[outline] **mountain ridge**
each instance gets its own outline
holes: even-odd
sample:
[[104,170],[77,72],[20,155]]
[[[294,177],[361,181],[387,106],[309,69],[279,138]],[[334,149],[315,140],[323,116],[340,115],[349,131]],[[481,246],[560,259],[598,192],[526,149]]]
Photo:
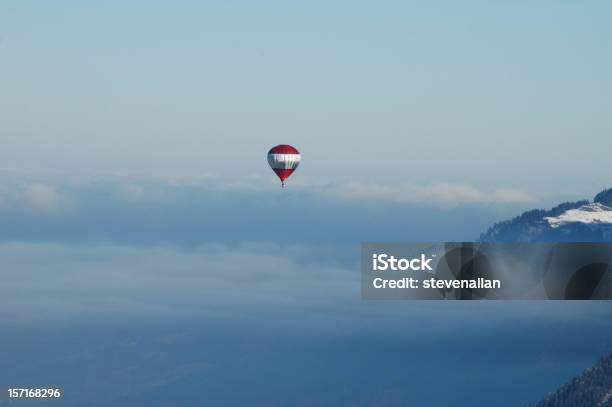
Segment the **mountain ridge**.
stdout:
[[511,219],[496,223],[479,236],[479,241],[488,242],[527,242],[548,241],[597,242],[612,241],[612,188],[601,191],[595,196],[592,202],[588,200],[583,200],[572,202],[564,202],[550,209],[535,209],[527,211],[520,215]]
[[581,407],[583,406],[612,407],[612,353],[600,359],[600,360],[554,392],[550,394],[538,403],[529,407]]

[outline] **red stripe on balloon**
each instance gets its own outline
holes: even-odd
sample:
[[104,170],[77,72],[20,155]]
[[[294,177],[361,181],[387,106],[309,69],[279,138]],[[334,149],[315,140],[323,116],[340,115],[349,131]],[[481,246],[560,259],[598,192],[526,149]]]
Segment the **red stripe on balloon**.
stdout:
[[282,181],[284,181],[286,179],[293,173],[294,169],[273,169],[273,170],[277,175],[280,179]]
[[270,150],[268,154],[299,154],[299,152],[297,149],[290,145],[281,144],[276,146],[271,149]]

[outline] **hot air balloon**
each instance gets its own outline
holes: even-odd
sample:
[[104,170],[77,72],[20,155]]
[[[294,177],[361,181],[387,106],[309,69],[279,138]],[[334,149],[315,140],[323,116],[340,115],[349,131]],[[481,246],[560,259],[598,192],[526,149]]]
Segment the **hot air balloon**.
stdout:
[[270,149],[267,156],[268,162],[273,171],[274,171],[281,181],[281,186],[285,187],[285,180],[293,173],[300,163],[301,156],[298,150],[291,145],[281,144]]

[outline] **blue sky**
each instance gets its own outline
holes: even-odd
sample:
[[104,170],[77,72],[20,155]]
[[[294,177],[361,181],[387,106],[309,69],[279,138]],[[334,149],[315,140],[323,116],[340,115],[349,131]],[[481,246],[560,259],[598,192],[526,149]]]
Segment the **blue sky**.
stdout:
[[[5,1],[0,6],[0,176],[0,358],[16,368],[0,372],[0,385],[55,384],[65,387],[69,404],[164,405],[173,397],[229,405],[264,399],[267,405],[300,405],[303,390],[313,404],[452,405],[459,394],[470,405],[519,405],[535,401],[612,349],[610,307],[606,302],[542,303],[514,302],[471,303],[365,302],[360,299],[358,263],[360,241],[419,241],[474,240],[493,223],[535,207],[548,207],[565,200],[590,198],[609,184],[612,79],[610,2],[428,2],[218,2],[106,2],[102,3]],[[283,191],[266,163],[266,151],[277,143],[291,143],[301,150],[304,160]],[[430,396],[441,383],[448,393]]]
[[354,2],[227,2],[219,3],[107,2],[103,5],[87,5],[77,2],[19,2],[3,2],[0,15],[0,74],[3,147],[0,152],[1,167],[22,171],[175,175],[186,177],[215,173],[231,181],[253,173],[269,175],[263,156],[270,146],[284,141],[296,145],[305,154],[301,174],[306,181],[431,184],[443,182],[470,184],[480,189],[515,188],[539,197],[588,195],[609,185],[607,170],[611,126],[610,101],[612,61],[607,47],[612,36],[609,20],[612,6],[606,2],[472,2],[468,3]]

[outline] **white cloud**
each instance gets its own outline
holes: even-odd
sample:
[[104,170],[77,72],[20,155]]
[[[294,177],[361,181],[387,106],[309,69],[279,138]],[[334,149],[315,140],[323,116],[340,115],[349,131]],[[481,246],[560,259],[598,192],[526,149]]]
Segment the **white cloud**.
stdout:
[[451,205],[489,203],[533,203],[537,200],[526,192],[520,190],[505,188],[495,189],[491,191],[484,191],[468,184],[439,183],[428,185],[398,184],[389,185],[356,183],[345,184],[326,188],[325,192],[329,195],[344,198],[356,198],[371,199],[404,203],[425,203]]
[[[290,179],[287,187],[313,192],[320,195],[341,198],[355,198],[372,199],[405,203],[415,203],[453,205],[493,203],[507,204],[534,203],[539,201],[528,192],[512,188],[498,188],[491,190],[487,190],[465,183],[459,183],[441,182],[423,185],[406,183],[388,184],[353,182],[339,182],[335,184],[322,184],[316,180],[304,176],[297,179]],[[227,180],[221,177],[210,177],[200,180],[200,186],[234,190],[263,190],[278,189],[280,185],[277,179],[273,175],[251,174],[242,178]]]
[[69,199],[58,192],[55,187],[37,183],[26,185],[23,193],[23,197],[26,203],[29,207],[37,210],[50,211],[56,211],[64,208],[71,203]]
[[132,203],[157,202],[162,201],[170,196],[170,194],[166,193],[163,188],[157,185],[148,184],[144,185],[133,183],[128,183],[126,184],[121,184],[118,186],[116,191],[117,197],[124,201]]
[[[165,201],[175,199],[176,188],[196,188],[202,191],[220,191],[261,192],[280,190],[280,181],[269,171],[247,174],[234,177],[211,173],[205,173],[188,177],[153,177],[102,176],[92,178],[82,177],[44,180],[32,179],[13,180],[13,184],[27,185],[21,198],[25,197],[27,206],[38,209],[56,209],[70,202],[65,191],[71,191],[70,196],[77,196],[97,188],[109,188],[112,195],[122,201],[131,203]],[[347,199],[351,198],[407,203],[413,203],[437,205],[494,204],[527,204],[539,202],[536,198],[528,192],[513,188],[501,188],[488,189],[467,183],[440,182],[424,184],[406,183],[388,183],[339,181],[333,184],[326,183],[302,174],[299,178],[291,178],[288,183],[288,189],[319,196]],[[12,194],[5,193],[0,208],[19,205],[19,199],[12,199]]]

